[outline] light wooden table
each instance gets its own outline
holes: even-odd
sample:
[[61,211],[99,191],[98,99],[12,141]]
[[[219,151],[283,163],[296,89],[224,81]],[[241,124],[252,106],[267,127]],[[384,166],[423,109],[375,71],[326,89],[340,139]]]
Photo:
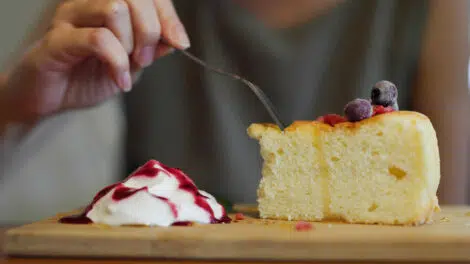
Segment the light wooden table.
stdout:
[[[189,260],[185,261],[177,260],[139,260],[135,259],[123,260],[91,259],[71,259],[49,258],[7,258],[3,251],[3,243],[6,230],[12,227],[0,227],[0,264],[22,263],[27,264],[60,264],[64,263],[71,264],[127,264],[131,263],[140,264],[152,263],[161,264],[175,264],[179,263],[184,264],[204,264],[202,263],[211,264],[242,264],[269,263],[271,262],[252,262],[254,261],[246,262],[222,261],[209,261]],[[354,262],[343,261],[339,262],[274,262],[277,263],[293,263],[316,264],[327,264],[370,263],[379,263],[377,262]],[[433,263],[443,263],[441,262],[378,262],[383,264],[400,263],[406,264]]]

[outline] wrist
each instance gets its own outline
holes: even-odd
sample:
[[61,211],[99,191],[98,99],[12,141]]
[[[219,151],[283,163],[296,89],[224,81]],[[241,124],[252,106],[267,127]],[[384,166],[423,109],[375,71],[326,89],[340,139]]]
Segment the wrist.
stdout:
[[11,93],[7,77],[4,75],[0,77],[0,138],[3,138],[13,130],[24,130],[25,127],[28,127],[37,122],[33,120],[40,120],[33,118],[25,118],[21,113],[21,107],[18,107],[18,105],[11,97]]
[[38,122],[42,117],[35,111],[31,108],[31,104],[23,99],[24,98],[23,93],[21,86],[24,86],[24,82],[20,80],[24,77],[15,75],[6,76],[6,75],[0,76],[0,123],[19,124],[34,124]]
[[7,128],[8,123],[11,122],[7,119],[9,119],[7,115],[7,108],[5,96],[6,84],[6,76],[4,75],[0,75],[0,136],[3,136]]

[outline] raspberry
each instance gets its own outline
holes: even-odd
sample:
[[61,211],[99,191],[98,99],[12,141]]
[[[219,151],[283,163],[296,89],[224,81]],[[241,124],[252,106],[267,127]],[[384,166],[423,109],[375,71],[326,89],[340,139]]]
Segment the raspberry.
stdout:
[[374,106],[373,112],[373,116],[382,114],[391,112],[396,111],[393,108],[389,106],[390,107],[385,107],[381,105],[378,105]]
[[240,213],[238,213],[235,215],[235,219],[238,220],[244,220],[245,218],[244,214]]
[[296,223],[295,228],[298,231],[307,231],[313,229],[313,225],[311,223],[303,221],[300,221]]
[[317,118],[317,121],[325,123],[330,125],[333,126],[339,123],[346,122],[347,122],[346,118],[342,116],[335,114],[328,114]]

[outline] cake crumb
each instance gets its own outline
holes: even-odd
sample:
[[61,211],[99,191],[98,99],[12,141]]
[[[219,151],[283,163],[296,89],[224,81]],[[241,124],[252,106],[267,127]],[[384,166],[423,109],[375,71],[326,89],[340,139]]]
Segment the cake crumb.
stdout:
[[442,222],[450,222],[450,219],[447,217],[443,217],[439,220]]
[[307,231],[313,229],[313,225],[311,223],[303,221],[300,221],[296,223],[295,228],[298,231]]
[[463,215],[467,216],[470,216],[470,212],[468,212]]
[[466,229],[467,228],[470,228],[470,222],[469,222],[465,224]]
[[235,219],[238,220],[244,220],[245,218],[244,214],[242,213],[238,213],[235,215]]
[[328,224],[328,228],[332,228],[332,224]]

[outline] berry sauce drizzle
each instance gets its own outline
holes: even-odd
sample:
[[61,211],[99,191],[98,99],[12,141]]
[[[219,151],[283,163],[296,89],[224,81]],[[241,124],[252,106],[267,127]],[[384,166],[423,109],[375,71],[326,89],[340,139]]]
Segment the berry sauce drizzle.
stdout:
[[88,212],[92,209],[93,205],[110,191],[114,188],[120,184],[121,183],[115,183],[104,188],[96,194],[91,203],[85,208],[81,214],[76,215],[66,216],[60,219],[59,220],[60,223],[75,224],[88,224],[92,223],[91,219],[90,219],[86,216]]
[[[178,188],[193,195],[195,204],[207,212],[210,216],[210,224],[230,223],[231,219],[222,207],[223,213],[220,219],[215,218],[214,213],[212,209],[207,201],[207,197],[201,194],[192,180],[180,170],[175,168],[171,168],[160,163],[154,160],[150,160],[131,174],[129,178],[136,177],[148,177],[152,178],[157,177],[161,171],[176,178],[179,183]],[[95,203],[114,189],[112,196],[113,201],[119,201],[125,199],[141,191],[147,191],[148,187],[143,187],[138,189],[126,187],[123,183],[116,183],[106,187],[97,193],[90,204],[85,208],[81,214],[68,216],[59,219],[59,223],[76,224],[89,224],[93,222],[85,215],[92,209]],[[153,196],[165,202],[169,205],[174,216],[177,217],[178,213],[176,205],[174,204],[166,198],[158,196]],[[189,226],[193,224],[190,222],[182,221],[173,223],[174,226]],[[161,168],[156,167],[156,165],[160,166]]]
[[[330,125],[330,126],[334,126],[341,123],[348,122],[348,119],[343,116],[336,114],[327,114],[317,118],[316,121],[324,123]],[[395,110],[391,107],[386,107],[379,105],[377,106],[373,106],[371,118],[373,116],[394,112]]]

